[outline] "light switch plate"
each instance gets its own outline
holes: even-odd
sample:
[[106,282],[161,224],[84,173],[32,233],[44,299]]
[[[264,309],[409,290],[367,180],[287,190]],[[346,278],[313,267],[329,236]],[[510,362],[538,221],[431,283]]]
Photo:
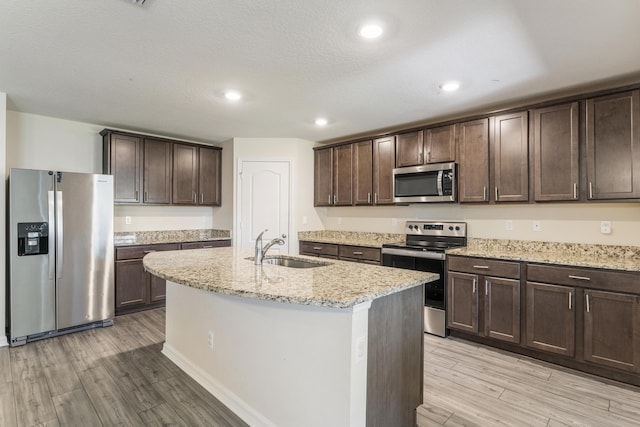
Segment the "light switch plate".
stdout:
[[540,232],[541,230],[541,222],[538,220],[534,220],[533,223],[533,231]]
[[603,234],[611,234],[611,221],[601,221],[600,226],[600,232]]
[[506,220],[505,223],[505,230],[510,231],[514,230],[513,229],[513,221],[511,220]]
[[130,216],[125,216],[125,224],[131,224],[132,222],[132,220]]

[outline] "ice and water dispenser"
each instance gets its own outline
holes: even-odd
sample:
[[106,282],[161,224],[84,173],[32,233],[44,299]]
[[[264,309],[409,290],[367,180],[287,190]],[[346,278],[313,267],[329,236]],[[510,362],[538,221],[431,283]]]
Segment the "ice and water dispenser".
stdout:
[[40,222],[38,223],[18,223],[18,256],[23,256],[44,254],[48,254],[48,222]]

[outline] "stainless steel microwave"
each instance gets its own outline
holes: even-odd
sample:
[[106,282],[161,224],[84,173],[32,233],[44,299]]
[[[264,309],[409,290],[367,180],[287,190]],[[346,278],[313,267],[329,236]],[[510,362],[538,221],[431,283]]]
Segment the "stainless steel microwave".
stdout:
[[451,162],[399,168],[393,169],[393,191],[395,203],[417,203],[440,202],[455,202],[457,199],[456,164]]

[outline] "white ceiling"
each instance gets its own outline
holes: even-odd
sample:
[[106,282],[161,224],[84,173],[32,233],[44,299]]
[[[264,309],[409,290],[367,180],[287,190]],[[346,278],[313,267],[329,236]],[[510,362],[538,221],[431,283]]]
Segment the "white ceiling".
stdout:
[[[292,137],[321,140],[442,116],[586,83],[640,73],[640,0],[209,0],[148,0],[140,7],[127,0],[0,0],[0,91],[7,93],[10,110],[205,141],[219,141],[234,137]],[[381,40],[365,41],[356,34],[360,24],[373,18],[382,22],[386,30]],[[221,97],[222,90],[236,88],[246,97],[233,105]],[[463,83],[458,93],[443,93],[438,86],[449,79]],[[312,124],[317,116],[326,116],[331,123],[323,129]]]

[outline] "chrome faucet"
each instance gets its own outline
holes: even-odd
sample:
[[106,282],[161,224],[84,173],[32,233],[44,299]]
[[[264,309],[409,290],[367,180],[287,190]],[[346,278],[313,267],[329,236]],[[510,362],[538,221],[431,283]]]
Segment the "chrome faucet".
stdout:
[[284,238],[286,238],[285,234],[282,235],[282,238],[275,238],[273,239],[263,247],[262,236],[269,229],[265,229],[264,231],[260,233],[256,239],[255,247],[254,264],[257,265],[261,265],[263,260],[265,257],[267,252],[272,246],[276,244],[281,245],[285,244]]

